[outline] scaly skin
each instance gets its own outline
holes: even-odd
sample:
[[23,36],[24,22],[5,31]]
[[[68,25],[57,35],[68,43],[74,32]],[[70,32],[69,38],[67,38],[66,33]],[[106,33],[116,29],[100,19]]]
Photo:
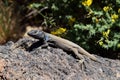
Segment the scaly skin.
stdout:
[[92,59],[93,60],[101,63],[97,58],[88,52],[78,45],[70,41],[56,36],[42,31],[38,30],[33,30],[29,32],[28,31],[28,35],[37,39],[43,39],[47,41],[52,40],[50,41],[54,41],[57,46],[58,47],[59,47],[65,50],[72,51],[76,54],[75,55],[79,56],[77,57],[81,59],[82,58],[84,60],[83,56],[81,54],[85,55]]

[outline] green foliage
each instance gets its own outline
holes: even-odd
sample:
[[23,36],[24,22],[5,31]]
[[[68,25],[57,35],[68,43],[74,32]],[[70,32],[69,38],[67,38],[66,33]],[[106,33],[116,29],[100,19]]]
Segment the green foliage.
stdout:
[[[92,49],[94,50],[98,48],[103,48],[107,50],[112,50],[114,51],[119,49],[120,47],[120,20],[120,0],[93,0],[95,1],[91,0],[46,0],[41,3],[33,3],[32,5],[39,10],[45,7],[49,7],[47,8],[53,12],[51,13],[46,15],[42,15],[45,17],[43,18],[47,20],[47,23],[44,24],[46,24],[50,23],[49,21],[54,20],[51,23],[56,22],[55,23],[55,24],[60,25],[64,25],[65,28],[67,28],[68,35],[65,37],[77,43],[83,47],[89,50]],[[50,20],[49,19],[51,17],[53,18]],[[51,25],[46,25],[48,26],[52,25],[50,24]]]
[[[76,37],[72,39],[72,40],[85,47],[86,48],[91,49],[95,48],[96,50],[95,46],[98,47],[104,48],[105,49],[110,50],[110,49],[114,51],[119,49],[120,47],[120,46],[118,46],[120,43],[120,36],[119,38],[120,32],[119,33],[120,28],[120,24],[119,19],[120,21],[119,5],[118,5],[120,1],[118,3],[116,3],[112,1],[101,1],[100,5],[101,5],[103,6],[95,5],[98,4],[93,2],[91,6],[90,7],[86,6],[84,6],[85,9],[88,13],[85,18],[87,19],[91,19],[91,21],[87,23],[82,23],[78,21],[76,21],[75,25],[74,23],[74,28],[70,30],[70,34],[75,36]],[[117,0],[116,0],[116,2],[119,1]],[[89,45],[84,45],[87,44]],[[97,7],[94,7],[95,6]]]
[[[29,8],[36,9],[39,11],[38,15],[39,14],[41,14],[47,22],[46,24],[47,24],[52,23],[49,21],[53,20],[52,21],[53,24],[54,23],[54,25],[52,24],[48,25],[50,26],[50,25],[56,26],[55,23],[53,22],[55,22],[59,24],[57,25],[68,23],[68,19],[71,17],[76,16],[77,18],[78,13],[75,13],[80,9],[81,5],[80,3],[81,1],[76,0],[78,1],[68,0],[45,0],[45,1],[38,3],[38,2],[30,4],[29,7]],[[47,14],[46,12],[46,14],[42,14],[42,13],[43,12],[39,12],[44,9],[46,7],[48,7],[49,11],[50,9],[52,13]],[[79,14],[81,12],[80,10]],[[50,20],[48,19],[51,18]]]
[[35,14],[39,15],[38,14],[43,18],[44,18],[44,19],[41,25],[46,27],[49,28],[55,27],[56,25],[55,21],[52,14],[48,13],[50,14],[46,13],[44,14],[42,13],[43,11],[48,9],[48,6],[45,5],[48,5],[44,3],[46,2],[43,2],[39,3],[33,3],[29,5],[28,4],[28,9],[33,11],[37,11],[36,12]]
[[82,0],[47,0],[48,6],[52,11],[53,15],[53,16],[59,23],[60,24],[64,24],[68,23],[69,19],[69,18],[74,17],[78,17],[80,12],[82,12],[81,3],[80,5],[81,1]]

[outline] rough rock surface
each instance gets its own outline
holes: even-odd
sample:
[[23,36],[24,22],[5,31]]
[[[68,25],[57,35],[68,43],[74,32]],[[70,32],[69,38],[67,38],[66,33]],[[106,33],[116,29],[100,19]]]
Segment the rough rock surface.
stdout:
[[66,52],[61,49],[53,47],[50,47],[41,49],[39,46],[40,46],[40,42],[37,40],[30,38],[24,38],[15,43],[11,42],[11,41],[5,44],[0,46],[0,80],[120,80],[120,62],[119,60],[115,60],[99,57],[101,56],[94,55],[98,58],[103,62],[102,64],[97,62],[93,61],[86,56],[84,56],[85,58],[85,62],[82,64],[79,63],[78,60],[72,52]]

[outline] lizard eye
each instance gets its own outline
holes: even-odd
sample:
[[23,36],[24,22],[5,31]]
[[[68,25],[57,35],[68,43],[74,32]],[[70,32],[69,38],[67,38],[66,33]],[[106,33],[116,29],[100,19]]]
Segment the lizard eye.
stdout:
[[34,33],[37,34],[38,34],[38,33],[37,29]]

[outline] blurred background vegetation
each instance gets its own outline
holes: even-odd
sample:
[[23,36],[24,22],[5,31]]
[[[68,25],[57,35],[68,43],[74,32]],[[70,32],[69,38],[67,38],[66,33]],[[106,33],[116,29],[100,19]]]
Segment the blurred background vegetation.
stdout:
[[26,27],[26,25],[39,27],[41,26],[43,30],[44,30],[51,33],[52,34],[63,37],[72,41],[78,44],[82,47],[89,51],[89,52],[113,58],[120,58],[120,31],[120,0],[4,0],[0,1],[1,6],[0,9],[0,43],[4,43],[8,41],[9,40],[13,40],[15,41],[21,37],[25,31]]

